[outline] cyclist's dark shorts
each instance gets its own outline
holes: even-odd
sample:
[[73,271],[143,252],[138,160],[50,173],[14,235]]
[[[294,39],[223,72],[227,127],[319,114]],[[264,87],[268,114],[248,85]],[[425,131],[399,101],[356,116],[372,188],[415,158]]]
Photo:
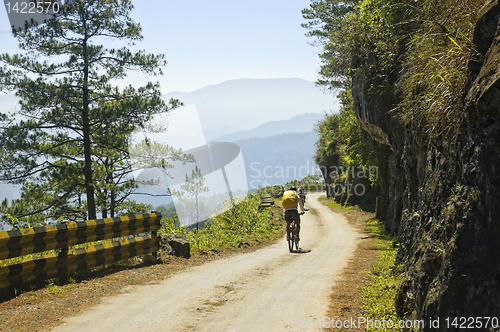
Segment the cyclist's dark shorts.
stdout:
[[295,209],[293,210],[289,210],[285,211],[285,219],[287,223],[289,222],[288,218],[289,216],[293,216],[296,224],[300,224],[300,216],[297,210]]

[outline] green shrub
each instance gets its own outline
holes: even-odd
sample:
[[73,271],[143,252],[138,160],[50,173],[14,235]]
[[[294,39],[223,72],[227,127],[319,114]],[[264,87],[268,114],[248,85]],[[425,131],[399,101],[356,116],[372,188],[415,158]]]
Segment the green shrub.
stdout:
[[276,211],[270,208],[259,210],[261,198],[258,194],[247,198],[236,204],[227,201],[227,211],[215,216],[205,223],[205,226],[197,232],[187,230],[185,226],[175,226],[177,216],[162,219],[162,227],[160,234],[164,235],[174,233],[186,237],[190,243],[192,252],[207,252],[211,250],[221,250],[238,246],[243,242],[250,244],[264,241],[281,236],[283,232],[283,222]]

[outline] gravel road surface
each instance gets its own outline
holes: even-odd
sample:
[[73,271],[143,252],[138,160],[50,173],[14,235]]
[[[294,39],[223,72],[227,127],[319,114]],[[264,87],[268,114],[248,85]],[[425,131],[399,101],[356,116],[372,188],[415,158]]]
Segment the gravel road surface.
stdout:
[[315,320],[321,320],[326,316],[332,287],[341,274],[343,268],[352,256],[360,236],[344,217],[335,213],[320,202],[318,193],[307,198],[306,208],[311,209],[302,216],[300,252],[289,253],[285,237],[274,245],[255,251],[208,263],[177,274],[156,285],[136,286],[125,289],[123,294],[105,299],[99,305],[70,318],[66,318],[63,323],[52,331],[208,331],[212,332],[227,331],[277,331],[300,330],[315,331],[321,328],[305,328]]

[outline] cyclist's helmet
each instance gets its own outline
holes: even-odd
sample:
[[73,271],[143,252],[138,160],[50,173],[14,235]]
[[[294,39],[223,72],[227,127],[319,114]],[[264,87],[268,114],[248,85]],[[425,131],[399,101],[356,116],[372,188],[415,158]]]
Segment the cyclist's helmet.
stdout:
[[291,190],[297,191],[297,188],[294,186],[292,186],[288,189]]

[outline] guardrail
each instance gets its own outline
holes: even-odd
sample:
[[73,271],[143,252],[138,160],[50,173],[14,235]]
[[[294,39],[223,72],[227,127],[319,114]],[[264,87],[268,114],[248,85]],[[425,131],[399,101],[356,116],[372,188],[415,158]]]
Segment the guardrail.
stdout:
[[[39,257],[25,259],[20,262],[0,266],[0,290],[10,289],[40,282],[45,280],[70,274],[78,270],[82,270],[118,261],[139,255],[151,253],[156,254],[159,248],[159,240],[156,233],[160,227],[161,213],[155,212],[148,214],[136,215],[66,223],[48,226],[0,232],[0,260],[25,256],[30,254],[59,249],[59,252]],[[70,249],[71,246],[92,242],[118,238],[122,239],[106,242],[85,248]]]
[[274,205],[274,201],[272,197],[270,196],[263,196],[261,199],[261,204],[259,206],[259,210],[260,210],[267,207],[272,207],[270,206]]

